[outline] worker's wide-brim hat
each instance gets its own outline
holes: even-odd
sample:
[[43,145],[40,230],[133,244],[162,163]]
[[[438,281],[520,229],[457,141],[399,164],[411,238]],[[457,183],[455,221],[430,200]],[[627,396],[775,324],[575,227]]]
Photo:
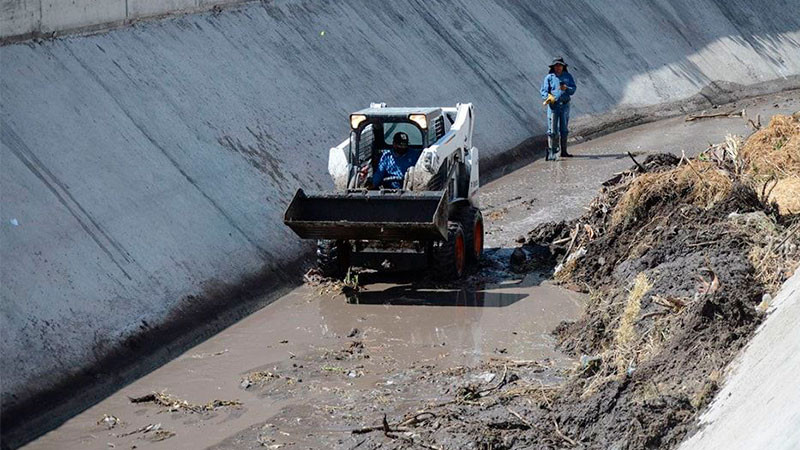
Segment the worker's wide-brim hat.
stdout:
[[566,68],[568,66],[567,65],[562,57],[558,57],[558,58],[553,59],[552,63],[548,66],[552,69],[555,65],[560,64]]

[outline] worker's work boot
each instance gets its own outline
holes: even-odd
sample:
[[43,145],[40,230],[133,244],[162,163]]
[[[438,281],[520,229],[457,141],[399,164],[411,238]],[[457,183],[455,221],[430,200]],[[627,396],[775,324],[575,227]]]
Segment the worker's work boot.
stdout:
[[563,157],[571,157],[574,156],[567,152],[567,138],[565,137],[561,137],[560,142],[560,156]]
[[546,158],[546,161],[553,161],[557,160],[557,148],[555,142],[555,138],[551,136],[548,136],[548,146]]

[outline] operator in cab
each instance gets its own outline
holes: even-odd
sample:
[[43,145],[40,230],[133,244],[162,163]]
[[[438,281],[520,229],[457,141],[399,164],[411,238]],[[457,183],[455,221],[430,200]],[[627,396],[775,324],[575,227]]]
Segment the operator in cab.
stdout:
[[403,132],[397,132],[394,136],[392,150],[382,152],[377,169],[373,175],[372,186],[376,188],[402,189],[405,175],[409,168],[416,164],[421,154],[421,150],[415,149],[409,149],[409,139],[407,134]]

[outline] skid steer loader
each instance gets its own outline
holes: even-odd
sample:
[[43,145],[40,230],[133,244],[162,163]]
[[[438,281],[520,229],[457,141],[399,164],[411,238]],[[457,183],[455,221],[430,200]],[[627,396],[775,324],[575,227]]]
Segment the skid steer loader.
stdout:
[[[479,186],[478,150],[472,146],[474,119],[472,104],[459,104],[455,107],[396,108],[374,103],[370,107],[350,115],[350,137],[329,151],[328,169],[337,192],[307,192],[300,188],[285,211],[284,223],[303,239],[318,239],[317,255],[319,268],[326,277],[341,277],[353,266],[381,269],[412,267],[432,269],[432,274],[441,279],[459,279],[471,264],[476,264],[483,252],[484,234],[483,218],[473,199]],[[406,133],[409,150],[420,154],[418,159],[401,178],[384,178],[378,186],[371,186],[371,181],[384,152],[390,152],[396,133]]]

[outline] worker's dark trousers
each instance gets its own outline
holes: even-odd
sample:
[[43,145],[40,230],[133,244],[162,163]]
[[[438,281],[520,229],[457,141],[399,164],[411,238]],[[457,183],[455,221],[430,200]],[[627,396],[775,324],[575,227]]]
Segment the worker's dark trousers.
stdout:
[[[548,127],[547,131],[548,141],[548,160],[555,159],[557,153],[561,148],[566,149],[566,145],[568,133],[568,128],[570,104],[561,104],[554,107],[548,105],[547,114]],[[557,144],[560,136],[561,145]]]

